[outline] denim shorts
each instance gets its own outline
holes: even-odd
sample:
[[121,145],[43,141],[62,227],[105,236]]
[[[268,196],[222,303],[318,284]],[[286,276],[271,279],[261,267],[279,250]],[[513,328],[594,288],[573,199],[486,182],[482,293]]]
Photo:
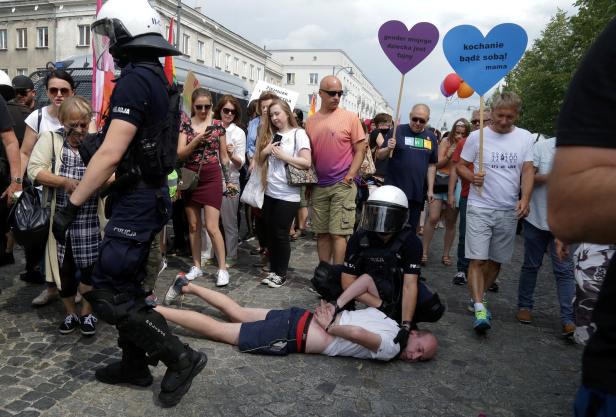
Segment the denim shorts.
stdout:
[[284,310],[270,310],[267,314],[264,320],[246,323],[241,324],[238,347],[241,352],[282,356],[292,353],[297,353],[297,330],[300,320],[307,310],[299,308],[294,307]]
[[517,219],[515,210],[511,209],[503,210],[499,210],[474,206],[469,204],[467,207],[466,219],[465,258],[472,260],[491,260],[500,263],[509,263],[512,257],[514,248],[514,242],[517,224]]

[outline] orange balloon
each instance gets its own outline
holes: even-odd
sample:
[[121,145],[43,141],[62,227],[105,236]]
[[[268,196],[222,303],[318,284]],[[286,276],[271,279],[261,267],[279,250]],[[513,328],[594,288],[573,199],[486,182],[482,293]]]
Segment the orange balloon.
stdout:
[[474,94],[474,91],[466,82],[462,81],[459,88],[458,87],[457,93],[458,97],[462,99],[470,97]]

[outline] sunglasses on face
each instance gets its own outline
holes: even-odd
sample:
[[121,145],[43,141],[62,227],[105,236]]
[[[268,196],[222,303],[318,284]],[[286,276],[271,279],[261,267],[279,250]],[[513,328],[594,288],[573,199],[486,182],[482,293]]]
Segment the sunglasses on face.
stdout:
[[71,130],[75,130],[79,128],[83,130],[84,130],[88,129],[89,125],[89,123],[88,122],[84,122],[82,123],[78,123],[68,124],[67,127]]
[[58,92],[60,92],[62,96],[67,96],[70,92],[71,90],[68,88],[62,88],[50,87],[48,90],[49,93],[53,96],[59,95],[58,94]]
[[322,90],[319,90],[325,93],[331,97],[333,97],[337,96],[342,97],[344,93],[344,91],[333,91],[320,89]]
[[228,115],[235,115],[236,113],[235,109],[225,108],[223,108],[222,111],[223,114]]
[[206,104],[208,105],[195,105],[195,109],[198,111],[210,110],[209,109],[213,106],[210,104]]
[[425,124],[426,122],[426,120],[422,118],[418,117],[413,117],[411,118],[412,122],[420,124]]

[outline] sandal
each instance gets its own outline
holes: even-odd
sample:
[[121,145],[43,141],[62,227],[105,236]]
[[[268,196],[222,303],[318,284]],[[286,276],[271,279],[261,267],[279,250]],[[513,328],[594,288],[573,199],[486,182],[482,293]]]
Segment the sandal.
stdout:
[[422,266],[426,266],[428,262],[428,255],[424,255],[426,254],[422,255],[420,263]]
[[442,257],[442,261],[441,261],[443,265],[447,266],[451,266],[452,264],[452,262],[450,256],[446,255],[443,255]]

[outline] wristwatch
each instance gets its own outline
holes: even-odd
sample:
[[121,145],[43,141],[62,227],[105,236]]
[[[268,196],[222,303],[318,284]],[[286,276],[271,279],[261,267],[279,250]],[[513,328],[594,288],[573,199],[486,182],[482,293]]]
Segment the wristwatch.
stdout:
[[11,179],[14,183],[18,184],[22,184],[23,182],[23,181],[21,177],[11,177]]

